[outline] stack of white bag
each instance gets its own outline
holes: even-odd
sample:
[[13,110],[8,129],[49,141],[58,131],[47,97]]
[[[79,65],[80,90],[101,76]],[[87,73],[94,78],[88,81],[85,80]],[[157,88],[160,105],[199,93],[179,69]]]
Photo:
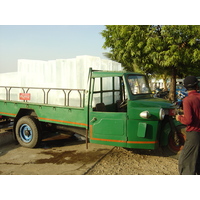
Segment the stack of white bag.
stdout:
[[[96,70],[121,71],[122,69],[121,64],[110,60],[102,59],[98,57],[90,56],[77,56],[76,58],[70,59],[60,59],[48,61],[30,60],[22,59],[18,60],[18,71],[10,73],[4,73],[0,74],[0,86],[26,87],[49,88],[81,89],[86,89],[87,85],[89,68]],[[48,103],[60,105],[69,104],[69,106],[83,106],[82,102],[80,102],[80,93],[72,90],[70,93],[70,102],[65,102],[65,93],[61,90],[51,90],[48,94]],[[31,94],[31,98],[29,102],[39,103],[43,103],[47,101],[46,95],[48,90],[29,89],[27,92]],[[19,93],[25,92],[21,89],[13,88],[10,91],[10,100],[15,101],[19,101]],[[0,88],[0,99],[5,99],[6,93],[4,88]],[[68,96],[69,90],[66,90],[66,96]],[[83,98],[83,92],[81,92],[81,98]],[[44,91],[45,93],[45,101],[44,98]]]

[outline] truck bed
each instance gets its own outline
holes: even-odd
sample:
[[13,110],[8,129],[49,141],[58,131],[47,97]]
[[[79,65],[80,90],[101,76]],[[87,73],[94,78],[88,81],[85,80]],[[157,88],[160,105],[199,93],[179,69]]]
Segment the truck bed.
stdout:
[[[69,126],[73,126],[85,128],[86,126],[86,121],[84,104],[85,94],[85,90],[79,89],[54,88],[46,88],[26,87],[4,86],[0,86],[0,115],[5,116],[12,118],[16,118],[22,112],[28,115],[32,113],[39,121],[44,122],[60,124]],[[54,102],[51,100],[55,100]]]
[[32,112],[36,112],[35,113],[39,121],[53,123],[65,125],[82,127],[86,127],[85,108],[77,107],[71,107],[55,105],[49,105],[33,103],[25,102],[10,101],[0,100],[0,115],[5,116],[7,116],[13,118],[17,117],[17,116],[19,112],[24,110]]

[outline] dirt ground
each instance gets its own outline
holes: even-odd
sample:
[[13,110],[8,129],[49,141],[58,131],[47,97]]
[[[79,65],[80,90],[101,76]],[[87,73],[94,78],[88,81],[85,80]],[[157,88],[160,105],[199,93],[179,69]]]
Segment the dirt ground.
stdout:
[[46,142],[42,143],[40,147],[33,149],[23,147],[18,144],[11,144],[5,145],[0,147],[0,175],[83,175],[91,168],[106,154],[110,151],[113,147],[102,145],[89,144],[89,149],[86,149],[85,143],[80,141],[69,141],[64,140],[60,141],[56,141]]
[[155,151],[145,150],[128,150],[123,148],[117,147],[115,147],[99,162],[86,174],[91,175],[178,175],[178,160],[174,158],[170,157],[166,157],[161,149]]
[[149,150],[130,150],[119,147],[115,147],[95,144],[89,144],[89,149],[86,150],[84,142],[76,141],[52,141],[49,143],[43,143],[40,148],[34,149],[28,149],[15,144],[11,144],[0,147],[0,175],[178,175],[178,160],[164,155],[162,150],[151,151]]

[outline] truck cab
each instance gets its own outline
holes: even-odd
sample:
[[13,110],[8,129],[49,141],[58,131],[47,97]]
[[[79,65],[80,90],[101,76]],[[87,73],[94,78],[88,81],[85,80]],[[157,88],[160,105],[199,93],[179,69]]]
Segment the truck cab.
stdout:
[[175,108],[173,104],[163,99],[153,97],[147,80],[145,75],[137,73],[119,72],[93,71],[91,74],[91,79],[89,93],[89,118],[88,122],[89,126],[89,137],[91,142],[94,143],[105,144],[130,148],[147,149],[155,149],[159,146],[167,145],[169,137],[171,134],[172,127],[174,122],[173,117],[175,114]]

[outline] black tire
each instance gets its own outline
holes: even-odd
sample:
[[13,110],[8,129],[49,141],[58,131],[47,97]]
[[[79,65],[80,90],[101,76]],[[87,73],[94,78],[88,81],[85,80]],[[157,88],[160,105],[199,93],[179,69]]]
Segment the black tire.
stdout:
[[173,135],[172,133],[169,134],[168,143],[168,145],[164,147],[163,148],[164,153],[168,156],[171,156],[175,158],[179,158],[178,157],[184,145],[186,137],[186,126],[184,125],[180,125],[176,127],[178,132],[177,134],[180,142],[179,141],[179,145],[176,144],[174,140]]
[[17,122],[15,130],[16,138],[20,145],[24,147],[31,148],[37,147],[41,141],[41,128],[38,120],[31,116],[25,116],[21,118],[17,121]]

